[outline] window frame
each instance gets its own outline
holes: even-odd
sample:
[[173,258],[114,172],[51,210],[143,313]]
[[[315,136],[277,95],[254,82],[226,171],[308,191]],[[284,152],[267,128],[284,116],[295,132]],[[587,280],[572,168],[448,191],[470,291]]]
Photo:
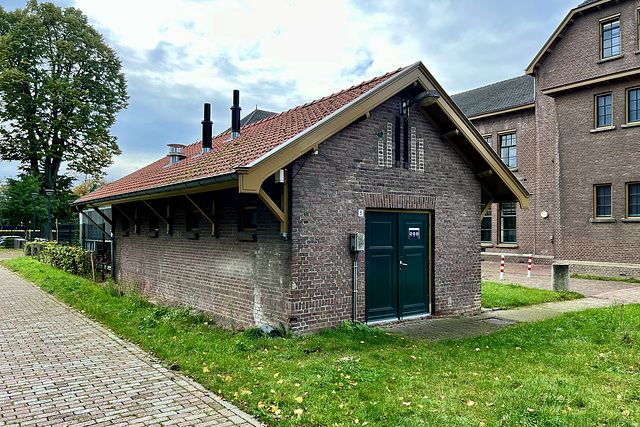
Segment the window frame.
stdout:
[[[626,187],[625,204],[626,208],[625,217],[631,219],[640,219],[640,181],[638,182],[630,182],[626,183]],[[638,186],[638,192],[636,196],[639,198],[638,203],[639,201],[638,209],[637,213],[632,215],[630,211],[631,204],[630,191],[630,186]]]
[[492,143],[492,134],[485,134],[481,136],[483,137],[483,138],[488,145],[493,148]]
[[[600,49],[600,60],[605,60],[617,57],[621,55],[622,39],[621,24],[620,13],[600,20],[600,35],[599,39]],[[612,30],[605,30],[605,26],[615,23],[616,21],[618,25],[617,48],[617,53],[605,56],[605,49],[610,49],[611,49],[613,53],[613,43],[609,48],[605,48],[605,31],[614,31]],[[616,38],[612,36],[609,40],[613,40]]]
[[[257,206],[246,206],[241,208],[240,216],[239,231],[250,231],[254,232],[257,231]],[[253,224],[250,224],[247,220],[249,211],[251,215],[255,215],[255,227],[252,227]]]
[[[517,134],[516,130],[509,130],[509,131],[498,132],[499,153],[500,157],[503,162],[509,169],[513,169],[517,168]],[[503,146],[503,138],[507,137],[513,137],[513,144],[508,146]],[[507,159],[513,158],[514,163],[512,165],[506,162],[505,163],[505,158],[503,155],[503,151],[505,148],[508,153]],[[510,155],[512,150],[514,152],[513,156]]]
[[[492,240],[492,207],[490,207],[485,215],[481,220],[481,243],[485,244],[494,242]],[[489,239],[490,240],[484,240],[483,238],[483,234],[488,231]],[[488,222],[488,228],[483,226]],[[484,208],[484,204],[482,207]]]
[[[611,128],[613,125],[613,94],[614,93],[610,92],[599,94],[594,96],[594,129],[602,129]],[[610,108],[610,112],[609,117],[610,123],[600,126],[599,123],[599,99],[604,98],[609,96],[610,102],[609,106]],[[606,110],[606,103],[604,107]],[[606,117],[606,113],[605,115],[602,117]]]
[[193,206],[188,206],[186,210],[185,227],[187,232],[199,232],[201,223],[201,213],[197,207]]
[[[498,234],[499,244],[504,245],[517,245],[517,207],[516,202],[510,202],[506,203],[500,203],[499,210],[499,232]],[[505,230],[513,230],[513,241],[505,241],[504,236]],[[506,228],[503,220],[506,218],[513,218],[514,221],[513,228]],[[504,215],[505,205],[513,205],[513,214],[508,215]]]
[[[640,123],[640,86],[638,87],[634,87],[626,89],[626,124],[633,124]],[[631,111],[630,104],[630,92],[637,92],[638,95],[635,101],[636,103],[637,120],[633,121],[630,120]]]
[[[613,218],[612,191],[612,184],[595,184],[593,187],[593,219],[608,219]],[[609,188],[609,196],[608,194],[609,202],[608,206],[609,210],[609,215],[598,215],[598,207],[600,206],[598,203],[598,188]],[[606,205],[603,206],[606,207]]]

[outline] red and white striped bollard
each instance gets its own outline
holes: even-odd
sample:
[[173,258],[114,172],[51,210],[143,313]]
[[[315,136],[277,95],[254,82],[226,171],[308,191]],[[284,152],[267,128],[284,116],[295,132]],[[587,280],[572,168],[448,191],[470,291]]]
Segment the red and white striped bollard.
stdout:
[[531,278],[532,262],[532,255],[533,254],[529,255],[528,266],[528,271],[527,278]]
[[500,280],[504,280],[504,264],[505,256],[503,255],[501,255],[501,263],[500,276]]

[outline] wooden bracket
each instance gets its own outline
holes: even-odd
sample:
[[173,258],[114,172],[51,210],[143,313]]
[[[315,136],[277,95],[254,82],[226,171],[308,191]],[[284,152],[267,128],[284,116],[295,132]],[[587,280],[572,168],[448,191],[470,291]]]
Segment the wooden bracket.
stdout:
[[88,215],[82,210],[80,210],[80,213],[98,228],[108,239],[112,239],[112,238],[111,234],[107,233],[102,226],[97,223]]
[[[212,235],[217,235],[216,233],[216,229],[215,220],[207,214],[205,210],[200,207],[189,195],[185,195],[185,196],[194,207],[210,222],[212,227],[211,232]],[[214,214],[215,217],[215,204],[213,208]]]
[[105,221],[107,223],[111,226],[113,226],[113,224],[112,219],[105,215],[99,208],[95,207],[93,207],[93,210],[99,214]]
[[139,234],[139,224],[125,213],[125,212],[116,205],[115,204],[111,206],[119,211],[130,223],[134,225],[134,230],[136,234]]
[[285,171],[285,180],[281,187],[281,203],[282,209],[276,205],[276,204],[269,196],[261,186],[258,193],[259,197],[280,222],[280,231],[282,236],[286,239],[288,235],[288,180],[287,171]]
[[161,220],[166,224],[166,230],[167,234],[170,234],[171,229],[170,228],[170,224],[169,220],[162,215],[153,208],[150,203],[149,204],[146,200],[142,200],[152,212]]
[[481,219],[483,219],[491,207],[494,201],[494,200],[493,196],[488,203],[487,203],[482,211],[481,215]]

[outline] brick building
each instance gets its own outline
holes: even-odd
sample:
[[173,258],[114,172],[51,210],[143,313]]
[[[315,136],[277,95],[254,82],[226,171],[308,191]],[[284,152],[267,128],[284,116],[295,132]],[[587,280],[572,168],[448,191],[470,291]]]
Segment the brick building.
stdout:
[[[420,62],[323,98],[240,127],[238,103],[234,100],[232,129],[212,138],[206,105],[202,142],[184,146],[172,144],[169,156],[73,202],[78,209],[112,206],[114,238],[114,272],[117,279],[137,284],[142,291],[213,313],[219,320],[246,326],[281,323],[298,333],[307,333],[354,319],[370,322],[399,320],[407,317],[468,312],[480,308],[480,205],[492,200],[500,203],[517,202],[526,209],[529,194]],[[350,251],[350,234],[364,234],[364,253]]]
[[494,203],[482,222],[483,258],[495,260],[499,254],[505,254],[507,261],[525,261],[528,254],[534,254],[534,264],[569,260],[573,272],[640,277],[640,126],[640,4],[636,1],[589,0],[572,9],[527,68],[525,75],[455,95],[453,99],[519,179],[533,195],[530,210],[514,209],[514,205]]

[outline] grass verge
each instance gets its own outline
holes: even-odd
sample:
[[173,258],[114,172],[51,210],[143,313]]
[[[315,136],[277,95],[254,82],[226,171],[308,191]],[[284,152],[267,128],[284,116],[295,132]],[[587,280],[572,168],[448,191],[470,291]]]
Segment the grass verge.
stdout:
[[548,302],[569,300],[583,298],[583,295],[575,292],[556,292],[548,290],[544,290],[517,285],[495,282],[482,282],[482,307],[493,308],[499,307],[504,309],[520,307]]
[[606,277],[591,275],[580,275],[573,272],[570,276],[571,278],[582,279],[594,280],[609,281],[614,281],[630,283],[638,284],[640,283],[640,279],[633,278],[615,277]]
[[573,313],[534,324],[524,324],[489,335],[464,340],[416,341],[389,335],[381,329],[347,324],[338,329],[298,338],[259,338],[254,332],[234,333],[206,324],[208,319],[189,310],[153,306],[127,289],[110,284],[97,285],[24,257],[4,262],[39,286],[133,341],[233,403],[271,425],[294,426],[410,426],[427,425],[472,426],[487,425],[550,426],[637,425],[640,421],[640,306],[633,305]]

